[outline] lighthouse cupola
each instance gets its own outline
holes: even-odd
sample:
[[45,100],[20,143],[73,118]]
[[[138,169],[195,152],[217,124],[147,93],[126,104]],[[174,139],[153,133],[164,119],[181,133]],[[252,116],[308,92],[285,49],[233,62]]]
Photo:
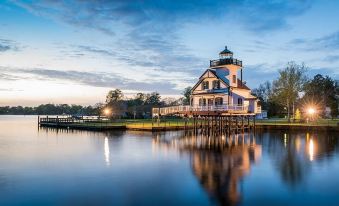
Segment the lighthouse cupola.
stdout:
[[225,49],[219,53],[219,58],[222,59],[228,59],[233,58],[233,52],[227,49],[227,46],[225,46]]
[[225,49],[219,53],[219,59],[214,60],[210,60],[210,66],[211,68],[220,67],[233,67],[238,68],[242,67],[242,61],[241,61],[237,59],[233,58],[233,52],[228,49],[226,45],[225,48]]

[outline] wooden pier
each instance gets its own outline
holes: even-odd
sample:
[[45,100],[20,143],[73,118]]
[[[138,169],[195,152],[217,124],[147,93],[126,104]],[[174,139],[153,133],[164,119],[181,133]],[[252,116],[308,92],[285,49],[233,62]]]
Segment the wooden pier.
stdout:
[[239,133],[243,131],[249,131],[254,129],[255,125],[254,115],[234,115],[236,114],[228,115],[211,115],[207,114],[205,115],[196,115],[189,117],[176,118],[176,119],[155,118],[147,120],[114,120],[95,118],[85,118],[63,117],[52,117],[48,116],[42,117],[38,116],[38,124],[42,127],[49,127],[70,129],[89,130],[116,130],[120,129],[125,130],[160,131],[175,130],[192,130],[198,133],[200,132],[206,134]]
[[216,115],[214,114],[210,115],[206,115],[195,115],[191,118],[193,118],[193,131],[197,134],[199,133],[212,136],[224,134],[235,134],[247,132],[255,130],[255,115]]
[[254,112],[249,111],[249,107],[242,105],[220,105],[216,106],[176,106],[160,108],[153,108],[152,113],[153,117],[162,118],[160,117],[173,115],[176,116],[181,116],[185,118],[191,119],[193,122],[192,128],[196,133],[200,132],[201,133],[214,135],[217,134],[229,134],[250,131],[255,129],[255,112],[261,112],[257,110]]

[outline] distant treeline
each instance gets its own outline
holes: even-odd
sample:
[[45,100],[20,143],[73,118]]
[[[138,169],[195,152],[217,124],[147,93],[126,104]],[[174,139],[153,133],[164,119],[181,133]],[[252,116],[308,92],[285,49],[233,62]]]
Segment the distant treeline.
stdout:
[[[113,118],[147,118],[151,117],[151,112],[153,107],[189,104],[189,93],[192,88],[188,87],[183,91],[183,97],[177,98],[162,98],[159,93],[155,92],[149,93],[138,93],[134,96],[126,99],[123,93],[120,89],[110,90],[107,95],[105,103],[98,103],[93,106],[88,106],[61,104],[44,104],[34,107],[12,106],[14,107],[6,106],[0,107],[0,115],[66,115],[89,116],[104,115]],[[106,108],[110,111],[108,114],[104,112]]]
[[0,107],[0,115],[63,115],[61,114],[70,115],[98,115],[100,109],[99,105],[95,106],[83,106],[79,105],[57,104],[41,104],[40,106],[34,107],[12,106],[14,107],[6,106]]

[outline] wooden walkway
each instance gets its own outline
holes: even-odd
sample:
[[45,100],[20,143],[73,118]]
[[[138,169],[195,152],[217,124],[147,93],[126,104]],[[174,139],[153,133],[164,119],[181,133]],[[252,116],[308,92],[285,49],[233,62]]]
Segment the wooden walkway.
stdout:
[[227,105],[205,106],[192,106],[186,105],[188,106],[175,106],[159,108],[153,108],[152,111],[152,116],[154,117],[158,116],[175,115],[183,115],[187,116],[202,115],[225,116],[232,115],[254,115],[261,112],[260,106],[259,108],[258,106],[256,113],[255,112],[250,112],[249,110],[249,106],[239,105]]

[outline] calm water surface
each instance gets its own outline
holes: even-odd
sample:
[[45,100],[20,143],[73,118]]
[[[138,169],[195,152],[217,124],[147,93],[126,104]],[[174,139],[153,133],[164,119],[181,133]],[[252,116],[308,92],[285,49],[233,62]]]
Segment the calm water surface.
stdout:
[[285,133],[284,131],[237,135],[229,138],[225,137],[211,138],[180,132],[155,133],[126,131],[104,132],[91,132],[47,129],[37,128],[37,117],[27,116],[0,116],[0,205],[339,205],[339,142],[337,133],[303,132]]

